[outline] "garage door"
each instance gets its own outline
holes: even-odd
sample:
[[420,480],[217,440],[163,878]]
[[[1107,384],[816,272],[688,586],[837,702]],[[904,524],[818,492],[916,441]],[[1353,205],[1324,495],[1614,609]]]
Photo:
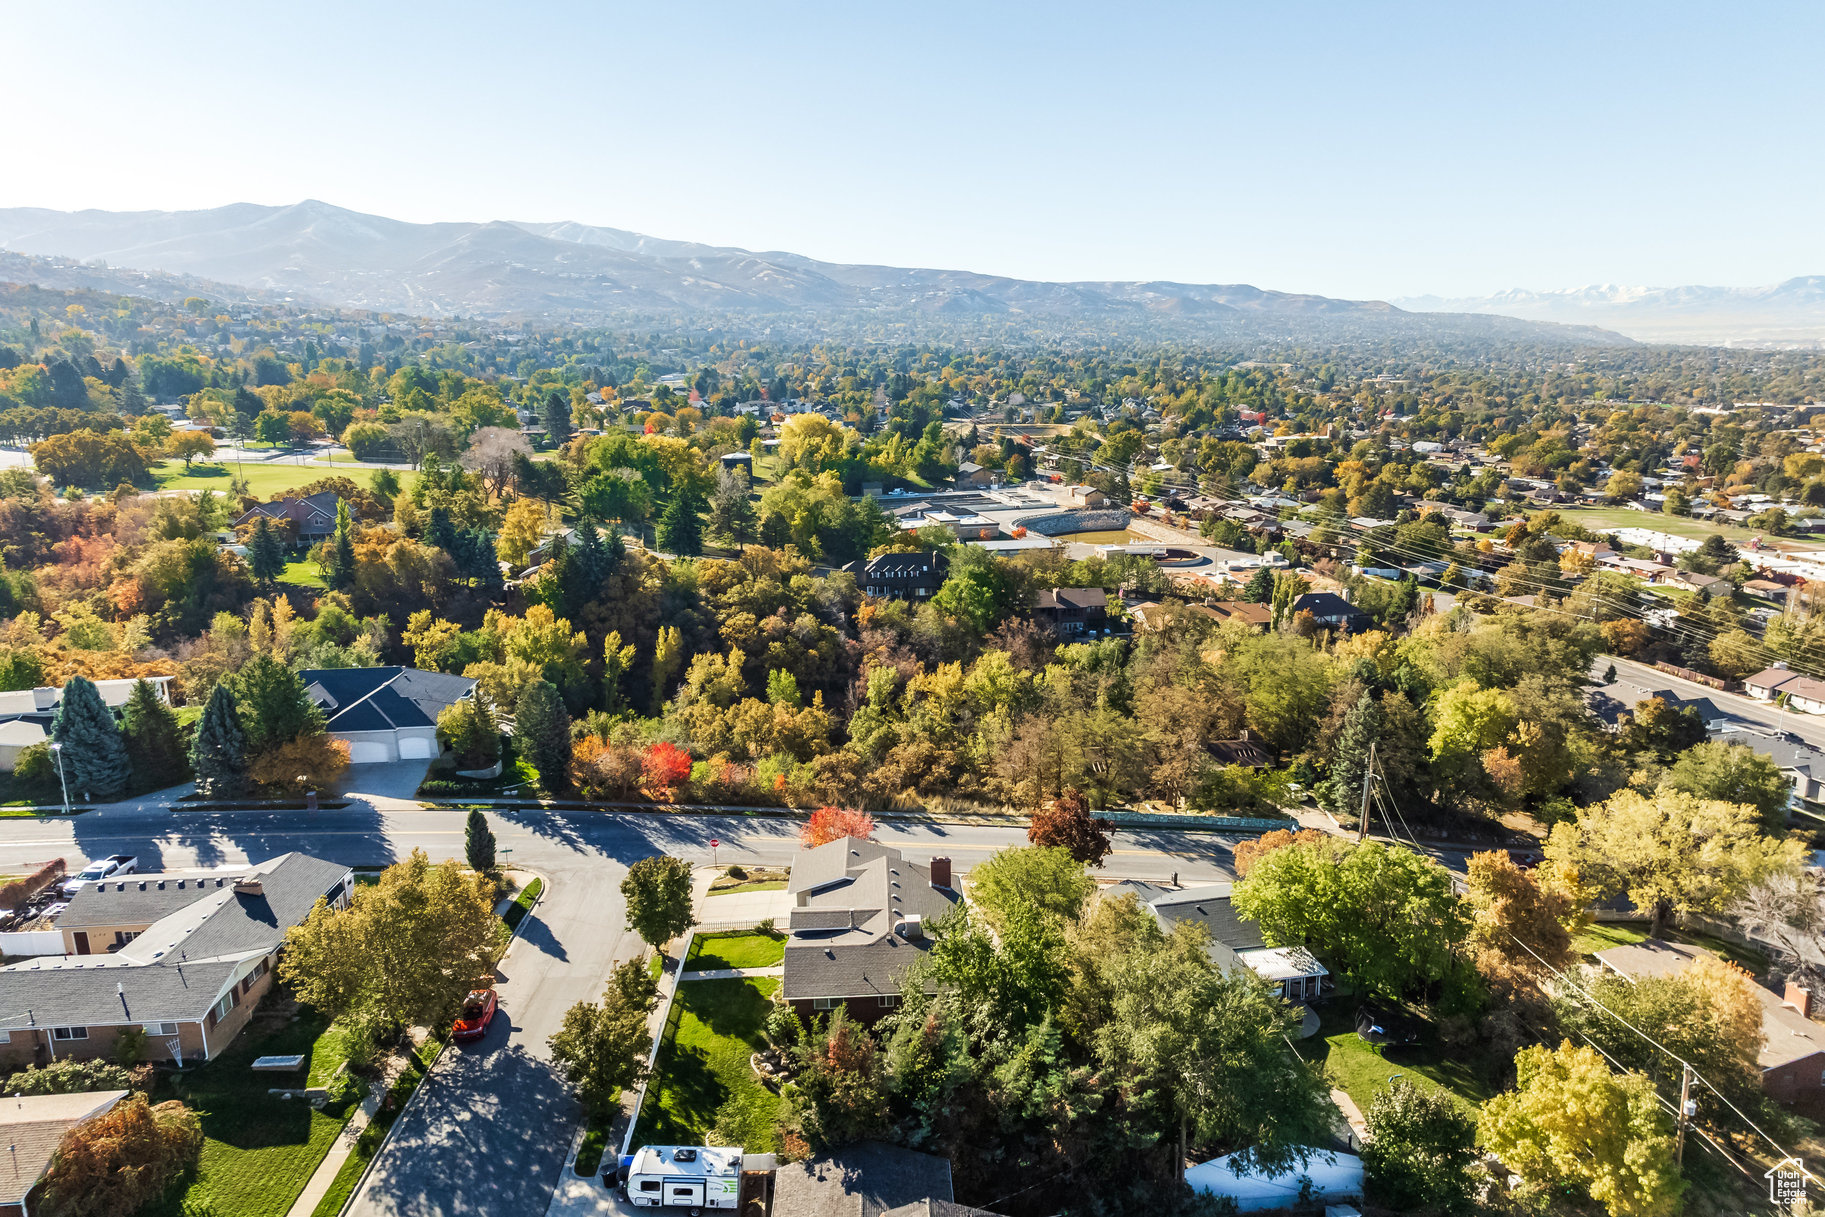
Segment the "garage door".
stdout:
[[352,764],[384,763],[392,759],[389,748],[383,743],[367,741],[355,741],[350,743],[350,760]]
[[430,759],[433,755],[433,746],[431,741],[423,738],[413,737],[401,737],[398,741],[399,754],[401,759]]

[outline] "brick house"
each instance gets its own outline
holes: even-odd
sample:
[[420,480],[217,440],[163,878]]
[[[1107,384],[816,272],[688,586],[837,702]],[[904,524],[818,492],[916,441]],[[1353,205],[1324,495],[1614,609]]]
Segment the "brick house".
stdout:
[[273,969],[287,929],[304,921],[319,897],[341,907],[354,886],[351,868],[298,853],[290,853],[238,871],[139,874],[84,886],[57,921],[68,955],[32,958],[0,969],[0,1065],[15,1068],[70,1058],[110,1058],[122,1027],[144,1028],[147,1058],[156,1061],[207,1061],[231,1044],[273,982]]
[[910,862],[896,849],[859,838],[847,837],[796,853],[787,890],[792,900],[781,993],[803,1019],[844,1006],[854,1020],[871,1024],[898,1004],[901,975],[933,944],[927,928],[957,907],[962,896],[954,889],[949,858],[935,858],[927,865]]
[[271,523],[280,526],[284,534],[297,543],[309,545],[328,539],[334,531],[339,500],[333,491],[321,491],[303,498],[284,497],[269,503],[257,504],[234,522],[237,531],[252,527],[258,518],[264,517]]

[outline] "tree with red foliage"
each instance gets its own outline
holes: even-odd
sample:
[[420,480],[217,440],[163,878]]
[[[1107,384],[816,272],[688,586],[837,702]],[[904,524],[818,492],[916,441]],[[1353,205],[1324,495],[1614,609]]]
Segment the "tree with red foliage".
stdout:
[[847,836],[870,840],[877,826],[871,816],[858,810],[826,806],[815,810],[800,830],[801,839],[807,847],[816,847]]
[[691,754],[666,741],[661,741],[648,747],[642,757],[643,782],[649,795],[659,801],[669,801],[677,788],[689,780],[692,768]]
[[1066,789],[1046,807],[1034,812],[1027,837],[1036,846],[1066,848],[1078,862],[1100,868],[1112,847],[1111,836],[1116,826],[1111,820],[1091,816],[1087,800],[1078,789]]

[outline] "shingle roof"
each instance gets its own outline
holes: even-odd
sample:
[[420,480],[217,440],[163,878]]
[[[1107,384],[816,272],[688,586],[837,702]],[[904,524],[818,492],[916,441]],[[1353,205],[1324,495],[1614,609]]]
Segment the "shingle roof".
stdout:
[[794,1217],[879,1217],[929,1199],[949,1203],[953,1195],[950,1162],[943,1158],[873,1142],[858,1142],[814,1159],[780,1166],[775,1174],[774,1211]]
[[68,1094],[10,1097],[0,1101],[0,1138],[9,1144],[5,1170],[0,1170],[0,1205],[19,1205],[44,1174],[67,1130],[107,1111],[131,1092],[124,1090]]
[[898,850],[859,838],[848,837],[796,854],[787,891],[793,900],[781,993],[788,999],[874,996],[898,992],[900,975],[933,943],[928,931],[915,938],[896,932],[896,927],[915,915],[928,926],[953,910],[959,898],[955,891],[932,887],[929,867],[905,860]]
[[[156,874],[90,885],[71,903],[87,924],[148,925],[133,941],[114,954],[40,957],[0,968],[0,1029],[200,1020],[244,961],[277,949],[287,929],[305,920],[316,901],[342,885],[351,868],[292,852],[223,879],[164,879],[168,901],[159,899]],[[236,891],[235,878],[259,879],[260,892]],[[180,881],[189,900],[173,908]]]
[[381,731],[404,727],[434,727],[440,712],[472,692],[477,682],[471,678],[398,666],[367,668],[302,670],[299,674],[313,702],[325,711],[329,732]]
[[[1758,1065],[1766,1071],[1825,1054],[1825,1027],[1800,1014],[1798,1010],[1783,1003],[1780,997],[1752,981],[1751,987],[1763,1007],[1763,1042],[1758,1051]],[[1597,960],[1631,980],[1675,975],[1707,952],[1704,948],[1652,939],[1645,942],[1617,947],[1597,953]]]
[[1163,930],[1179,923],[1201,924],[1209,934],[1213,955],[1226,966],[1233,964],[1236,953],[1265,947],[1265,941],[1257,925],[1240,917],[1232,905],[1233,884],[1219,883],[1181,889],[1131,879],[1113,886],[1103,893],[1106,898],[1132,894],[1153,911]]

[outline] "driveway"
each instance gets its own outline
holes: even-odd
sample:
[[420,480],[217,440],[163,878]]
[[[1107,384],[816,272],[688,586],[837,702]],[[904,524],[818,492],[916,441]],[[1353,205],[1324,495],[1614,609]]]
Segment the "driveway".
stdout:
[[352,765],[347,769],[342,784],[341,797],[367,800],[383,810],[400,810],[399,804],[417,805],[416,791],[424,780],[431,760],[404,760],[374,764]]

